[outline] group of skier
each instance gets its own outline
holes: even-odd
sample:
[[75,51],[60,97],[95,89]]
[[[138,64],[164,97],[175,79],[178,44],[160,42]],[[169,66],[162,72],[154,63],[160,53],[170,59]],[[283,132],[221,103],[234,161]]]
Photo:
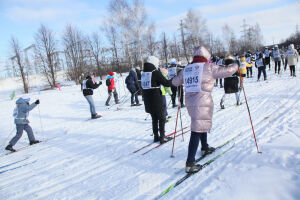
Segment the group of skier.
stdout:
[[[141,106],[138,98],[138,94],[141,90],[146,113],[149,113],[152,119],[152,129],[154,137],[154,142],[166,143],[173,138],[165,136],[165,124],[168,117],[167,109],[166,94],[171,95],[172,107],[178,106],[178,110],[185,105],[191,118],[191,135],[188,148],[188,154],[186,164],[186,172],[191,173],[196,172],[201,169],[201,165],[195,164],[195,157],[200,141],[201,143],[201,150],[204,155],[214,152],[215,148],[208,145],[207,138],[207,133],[211,130],[214,105],[211,93],[218,80],[223,88],[222,79],[224,79],[224,94],[220,102],[220,107],[224,109],[224,103],[227,94],[235,93],[236,99],[236,106],[240,105],[239,93],[243,85],[243,81],[245,77],[249,78],[252,77],[252,67],[253,63],[258,69],[258,82],[262,73],[265,81],[267,80],[266,65],[270,65],[271,57],[275,63],[275,73],[280,73],[280,52],[277,45],[271,53],[266,47],[264,52],[257,51],[254,58],[249,51],[240,56],[236,55],[221,55],[220,58],[211,55],[204,46],[199,46],[194,48],[193,61],[185,67],[179,65],[176,59],[172,59],[169,66],[162,67],[158,58],[154,56],[149,56],[144,63],[142,73],[138,67],[132,68],[125,80],[127,88],[131,94],[131,106]],[[30,105],[28,98],[21,98],[17,100],[17,112],[15,120],[17,128],[17,133],[6,148],[7,150],[14,151],[13,146],[22,135],[23,130],[27,131],[31,145],[40,142],[35,139],[27,119],[29,111],[39,104],[39,100]],[[102,83],[102,81],[96,82],[94,73],[88,72],[85,78],[81,78],[82,90],[83,94],[90,106],[91,118],[94,119],[101,117],[96,111],[93,99],[93,90],[97,89]],[[108,92],[108,97],[105,105],[109,106],[110,100],[113,93],[116,104],[120,103],[116,89],[113,72],[109,72],[106,80],[106,84]],[[295,69],[298,59],[298,54],[293,45],[290,45],[285,57],[286,63],[290,66],[291,76],[295,76]],[[176,105],[176,96],[178,99],[178,105]]]

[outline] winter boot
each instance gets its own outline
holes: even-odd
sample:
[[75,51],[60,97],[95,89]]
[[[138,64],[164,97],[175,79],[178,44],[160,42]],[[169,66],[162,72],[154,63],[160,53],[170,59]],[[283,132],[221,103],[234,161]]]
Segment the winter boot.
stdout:
[[118,100],[114,103],[119,104],[120,104],[119,100]]
[[186,167],[185,169],[186,173],[195,173],[201,170],[202,169],[202,165],[198,164],[193,163],[195,162],[186,162]]
[[201,151],[202,155],[206,155],[210,154],[215,151],[215,148],[213,147],[211,147],[207,145],[207,148],[201,148]]
[[153,142],[156,143],[154,142],[159,142],[160,140],[159,136],[156,134],[154,134],[154,138]]
[[221,109],[225,109],[223,102],[221,100],[220,105]]
[[30,145],[33,145],[39,143],[41,142],[38,140],[32,140],[34,141],[30,141]]
[[110,104],[108,103],[106,103],[105,106],[110,106]]
[[131,107],[135,106],[137,105],[133,103],[132,105],[131,103]]
[[172,116],[167,116],[166,119],[170,119],[171,117]]
[[134,106],[141,106],[143,104],[138,103]]
[[97,114],[92,114],[91,119],[96,119],[101,117],[103,116],[99,115],[96,113]]
[[17,152],[15,151],[17,150],[13,149],[12,145],[8,144],[10,145],[7,145],[5,149],[10,151],[13,152]]

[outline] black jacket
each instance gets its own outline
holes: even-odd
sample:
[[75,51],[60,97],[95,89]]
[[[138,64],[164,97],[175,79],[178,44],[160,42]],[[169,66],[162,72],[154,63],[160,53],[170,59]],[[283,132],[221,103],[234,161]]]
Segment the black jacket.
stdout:
[[238,76],[239,76],[238,72],[237,72],[230,77],[224,78],[224,89],[226,94],[235,93],[239,91],[239,80]]
[[134,93],[139,90],[138,80],[136,72],[134,70],[130,70],[129,75],[126,77],[125,82],[128,90],[132,93]]
[[101,82],[98,84],[93,82],[92,78],[89,76],[87,76],[86,79],[86,89],[83,89],[83,94],[84,96],[93,95],[93,89],[94,89],[98,88],[101,84]]
[[[163,108],[162,99],[162,94],[160,88],[153,88],[155,89],[150,89],[144,90],[143,88],[143,93],[145,108],[146,112],[151,114],[154,113],[160,113],[164,112]],[[145,63],[144,66],[144,72],[152,72],[152,76],[151,85],[153,87],[158,87],[161,85],[168,87],[172,86],[172,80],[168,80],[164,77],[160,71],[155,68],[155,66],[149,63]]]

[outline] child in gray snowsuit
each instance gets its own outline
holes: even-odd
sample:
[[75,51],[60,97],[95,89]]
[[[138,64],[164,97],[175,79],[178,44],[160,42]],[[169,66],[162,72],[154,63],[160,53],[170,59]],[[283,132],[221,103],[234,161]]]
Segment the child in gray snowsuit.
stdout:
[[37,100],[33,103],[29,105],[30,99],[31,98],[24,97],[20,98],[16,101],[16,107],[14,111],[15,122],[16,126],[17,133],[16,134],[11,140],[5,149],[14,152],[16,151],[13,147],[18,141],[22,136],[24,130],[26,131],[31,145],[41,142],[37,140],[36,140],[33,133],[32,129],[29,124],[29,120],[27,119],[30,111],[36,107],[40,102],[41,101]]

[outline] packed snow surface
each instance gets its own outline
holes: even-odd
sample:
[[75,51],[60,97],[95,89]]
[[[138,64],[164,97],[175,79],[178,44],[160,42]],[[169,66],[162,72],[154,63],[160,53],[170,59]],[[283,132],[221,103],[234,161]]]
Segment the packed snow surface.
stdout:
[[[174,153],[175,157],[171,159],[172,141],[142,155],[157,144],[149,146],[136,153],[132,152],[152,142],[151,120],[144,110],[144,106],[130,107],[130,95],[124,85],[125,75],[117,79],[117,88],[122,104],[113,106],[109,109],[104,106],[107,94],[105,83],[93,92],[97,113],[104,116],[100,119],[90,120],[89,106],[78,85],[61,87],[61,92],[57,89],[38,92],[33,90],[30,94],[32,102],[40,98],[41,104],[30,112],[29,119],[37,139],[45,142],[28,147],[28,141],[25,131],[19,142],[15,145],[16,149],[24,148],[21,151],[8,155],[4,148],[15,133],[15,127],[12,115],[16,100],[20,94],[12,101],[8,98],[11,92],[8,87],[1,91],[0,111],[0,199],[152,199],[156,198],[167,188],[185,175],[184,169],[190,133],[189,128],[185,129],[187,133],[176,138]],[[256,78],[245,79],[245,89],[259,149],[262,153],[257,153],[243,92],[241,93],[242,105],[235,107],[235,98],[233,93],[225,102],[225,110],[220,110],[219,102],[224,92],[223,88],[215,88],[212,94],[215,104],[212,129],[208,136],[209,145],[216,147],[234,136],[239,135],[236,139],[200,162],[202,164],[230,148],[231,149],[201,171],[167,193],[162,199],[206,199],[255,200],[262,199],[283,200],[300,200],[300,77],[291,78],[288,71],[276,76],[273,69],[268,72],[268,81],[256,82]],[[168,111],[172,117],[166,125],[166,134],[173,133],[175,126],[177,110],[170,105]],[[181,111],[183,127],[189,126],[190,120],[186,108]],[[296,74],[300,75],[298,66]],[[171,97],[167,97],[168,103]],[[179,122],[177,129],[181,127]]]

